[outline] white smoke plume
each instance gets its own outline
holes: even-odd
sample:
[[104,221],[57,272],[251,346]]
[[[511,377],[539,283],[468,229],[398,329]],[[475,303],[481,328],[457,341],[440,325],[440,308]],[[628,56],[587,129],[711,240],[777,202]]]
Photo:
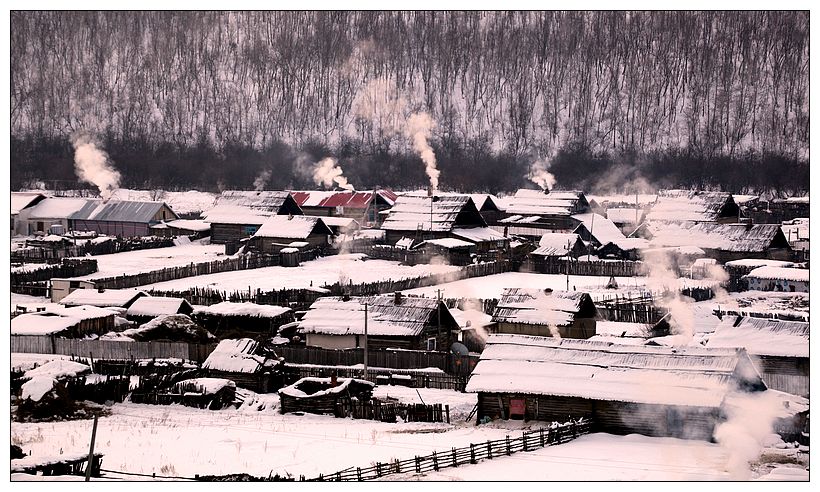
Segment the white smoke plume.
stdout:
[[440,171],[437,168],[436,158],[432,148],[429,143],[432,131],[436,124],[430,115],[424,112],[411,114],[408,118],[405,128],[405,134],[411,139],[414,150],[418,153],[425,165],[425,172],[430,179],[430,183],[434,194],[438,188]]
[[108,200],[114,191],[119,188],[121,175],[113,166],[107,153],[103,151],[89,134],[81,132],[73,135],[71,139],[75,152],[75,172],[80,180],[94,185],[98,188],[101,196],[104,200]]
[[561,340],[561,336],[559,330],[555,325],[550,324],[549,323],[548,328],[552,337],[558,339],[556,340]]
[[647,270],[647,286],[654,294],[662,293],[656,302],[670,313],[671,317],[670,323],[672,332],[677,335],[681,335],[682,343],[686,344],[691,341],[695,334],[693,309],[691,305],[693,301],[680,294],[680,284],[678,270],[671,252],[663,251],[654,251],[644,255],[643,260]]
[[531,181],[546,191],[553,189],[556,183],[556,180],[553,174],[548,171],[550,164],[548,160],[544,159],[539,159],[531,163],[527,177]]
[[253,184],[255,191],[262,191],[269,180],[270,180],[272,173],[270,170],[264,170],[254,180]]
[[772,433],[774,421],[783,410],[783,403],[770,391],[763,392],[731,395],[724,406],[727,414],[727,420],[717,425],[713,435],[715,441],[728,450],[728,459],[726,465],[726,469],[734,480],[748,480],[751,476],[750,462],[758,458],[763,448],[763,443]]
[[322,185],[326,187],[331,187],[335,183],[341,188],[346,190],[353,191],[354,187],[348,183],[347,179],[343,175],[343,170],[338,164],[337,158],[327,157],[318,162],[313,172],[313,180],[318,185]]

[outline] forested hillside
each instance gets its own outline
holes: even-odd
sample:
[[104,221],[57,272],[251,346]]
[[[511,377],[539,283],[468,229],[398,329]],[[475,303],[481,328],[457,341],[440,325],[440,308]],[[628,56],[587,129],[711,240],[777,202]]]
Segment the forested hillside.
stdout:
[[[174,187],[250,187],[261,172],[271,170],[270,188],[313,184],[299,171],[300,161],[336,156],[353,186],[425,186],[425,169],[400,125],[410,112],[428,112],[434,122],[431,140],[441,172],[441,188],[504,190],[523,185],[528,167],[539,158],[565,163],[552,168],[560,186],[599,186],[597,174],[614,172],[628,183],[638,176],[653,184],[741,189],[771,186],[792,191],[808,187],[809,110],[809,12],[527,12],[523,13],[273,12],[223,13],[189,12],[13,12],[11,16],[11,72],[12,186],[33,178],[73,180],[71,135],[80,130],[95,134],[123,175],[123,185]],[[788,165],[794,173],[775,172]],[[697,164],[680,171],[682,163]]]

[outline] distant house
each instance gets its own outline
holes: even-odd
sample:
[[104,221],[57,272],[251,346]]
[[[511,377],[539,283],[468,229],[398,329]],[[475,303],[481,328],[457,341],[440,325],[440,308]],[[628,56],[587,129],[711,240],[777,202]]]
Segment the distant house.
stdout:
[[239,241],[253,235],[268,217],[276,215],[303,215],[303,211],[289,193],[284,191],[244,191],[228,190],[222,192],[216,202],[216,206],[210,210],[203,212],[203,220],[211,225],[211,242],[220,244]]
[[369,349],[392,348],[447,351],[457,339],[458,324],[444,303],[431,298],[406,297],[398,293],[392,296],[348,297],[322,297],[316,300],[299,323],[298,330],[306,336],[306,345],[311,346],[338,349],[364,347],[365,305],[367,305],[367,341]]
[[592,419],[598,431],[616,434],[637,433],[652,436],[711,440],[715,426],[720,422],[724,401],[734,394],[765,390],[765,386],[747,353],[741,349],[676,348],[620,345],[611,343],[516,335],[491,335],[465,390],[478,395],[478,419],[515,417],[548,422],[582,418]]
[[276,335],[280,326],[294,321],[294,314],[291,308],[271,305],[263,305],[247,302],[238,303],[226,301],[208,306],[196,306],[192,314],[192,318],[209,331],[218,337],[223,338],[227,336],[246,336],[250,334],[262,334],[270,336]]
[[78,231],[90,231],[105,235],[126,237],[145,236],[150,235],[150,226],[160,222],[174,220],[178,218],[168,205],[163,202],[144,202],[112,200],[108,201],[89,200],[83,207],[69,216],[70,229]]
[[475,252],[485,254],[495,251],[503,252],[509,250],[510,239],[497,231],[489,227],[484,227],[462,228],[457,227],[452,229],[451,234],[454,238],[468,241],[474,244],[475,248]]
[[554,191],[546,192],[539,190],[520,189],[513,196],[504,213],[505,217],[498,221],[498,226],[504,227],[509,234],[534,237],[539,237],[547,231],[570,232],[577,226],[578,222],[572,219],[572,215],[582,214],[590,211],[590,205],[582,191]]
[[194,309],[189,302],[183,298],[167,297],[155,297],[145,296],[137,299],[129,306],[126,312],[126,317],[130,320],[140,323],[145,323],[159,316],[178,314],[190,315]]
[[18,336],[26,335],[33,336],[55,336],[65,338],[82,338],[89,335],[101,335],[113,330],[115,326],[115,312],[109,309],[100,308],[91,306],[79,306],[66,308],[62,306],[52,306],[43,311],[19,315],[11,320],[11,336]]
[[448,264],[462,266],[472,263],[471,255],[475,248],[474,243],[458,239],[450,238],[444,238],[440,239],[431,239],[423,241],[414,248],[415,249],[424,251],[426,257],[429,259],[436,257],[443,258]]
[[740,214],[740,209],[733,199],[731,193],[682,190],[661,190],[658,194],[657,200],[651,207],[645,218],[647,222],[681,223],[686,222],[705,223],[727,223],[738,222]]
[[11,204],[10,216],[11,222],[10,227],[11,235],[26,235],[30,234],[27,219],[34,206],[46,199],[46,196],[40,193],[32,192],[11,192]]
[[721,263],[739,259],[748,258],[783,260],[791,260],[792,250],[778,224],[726,224],[704,223],[683,223],[681,224],[650,224],[647,230],[652,248],[667,247],[696,247],[702,249],[706,256],[717,260]]
[[258,342],[248,338],[226,339],[221,341],[202,364],[202,368],[209,377],[221,378],[233,381],[237,386],[259,393],[268,393],[281,387],[283,380],[280,369],[282,361],[272,353],[266,352]]
[[162,221],[156,224],[150,226],[151,235],[163,237],[184,236],[194,236],[198,238],[209,236],[211,225],[203,220],[193,219],[178,219],[169,221]]
[[752,270],[742,278],[747,282],[749,290],[771,291],[784,292],[809,292],[810,271],[806,268],[783,267],[777,266],[761,266]]
[[469,195],[438,195],[434,196],[408,195],[402,195],[396,200],[395,204],[390,210],[382,225],[382,229],[386,230],[386,242],[393,245],[402,238],[407,237],[419,242],[425,239],[439,239],[453,236],[453,229],[486,228],[487,225]]
[[645,212],[639,208],[608,208],[606,211],[606,218],[616,225],[623,234],[627,235],[632,233],[637,226],[641,223],[641,219]]
[[755,223],[780,223],[799,218],[809,217],[810,211],[810,201],[808,196],[802,197],[793,197],[782,199],[763,200],[761,199],[749,204],[745,208],[745,214]]
[[487,224],[495,224],[502,218],[503,212],[496,199],[497,198],[490,194],[469,194]]
[[70,218],[76,213],[91,204],[99,203],[99,201],[85,198],[75,198],[49,197],[40,201],[29,210],[25,219],[22,217],[17,218],[19,223],[18,228],[27,230],[22,234],[34,235],[36,233],[49,234],[52,226],[58,226],[65,232],[71,230]]
[[584,243],[578,234],[572,233],[548,233],[542,235],[536,248],[528,254],[531,267],[535,272],[544,273],[550,270],[549,265],[557,262],[559,258],[576,258],[589,252],[589,248]]
[[808,322],[786,321],[776,319],[732,316],[725,316],[709,337],[706,348],[744,348],[750,355],[767,386],[771,389],[808,397],[810,388],[809,340],[810,326]]
[[95,285],[93,281],[83,280],[79,280],[68,278],[53,278],[49,281],[50,285],[51,297],[51,302],[55,303],[60,301],[69,294],[79,289],[94,289]]
[[648,240],[641,238],[630,238],[619,239],[615,242],[611,241],[605,243],[596,250],[596,254],[599,258],[606,259],[614,259],[635,261],[642,259],[642,255],[644,250],[648,249],[650,244]]
[[254,250],[271,254],[279,253],[283,248],[294,247],[290,245],[295,241],[308,243],[308,248],[327,248],[331,242],[333,232],[320,217],[300,215],[292,216],[274,215],[267,218],[261,226],[249,240],[248,247]]
[[294,191],[290,192],[296,202],[307,215],[334,217],[344,217],[356,219],[361,224],[369,224],[378,225],[380,212],[388,209],[394,205],[397,195],[390,190],[381,189],[366,191]]
[[591,244],[596,248],[611,242],[616,244],[626,238],[620,230],[608,219],[598,214],[592,213],[571,215],[571,218],[579,224],[571,231],[579,235],[581,239]]
[[100,307],[109,307],[128,308],[139,298],[149,296],[145,292],[135,289],[86,289],[85,288],[75,290],[58,301],[61,304],[67,306],[77,306],[86,305]]
[[565,338],[588,338],[595,335],[597,309],[588,293],[517,288],[505,288],[494,312],[492,320],[496,324],[492,329],[496,333],[534,335],[541,336],[559,336]]

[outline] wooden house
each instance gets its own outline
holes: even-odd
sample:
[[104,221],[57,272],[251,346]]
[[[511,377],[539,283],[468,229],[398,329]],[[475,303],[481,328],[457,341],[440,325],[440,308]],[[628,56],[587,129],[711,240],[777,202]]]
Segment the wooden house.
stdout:
[[26,212],[25,216],[18,216],[18,223],[17,228],[21,230],[21,234],[33,235],[37,233],[48,234],[53,226],[58,226],[64,231],[71,230],[70,218],[77,212],[91,204],[99,203],[99,201],[85,198],[49,197],[40,201]]
[[394,244],[404,237],[411,238],[417,243],[427,239],[439,239],[453,236],[453,229],[485,228],[487,225],[469,195],[437,195],[433,196],[411,195],[403,195],[398,197],[394,205],[389,211],[381,227],[386,231],[386,243]]
[[571,216],[572,220],[576,221],[578,225],[574,228],[572,232],[579,235],[581,239],[596,248],[611,242],[617,243],[626,239],[622,232],[608,219],[598,214],[592,213],[576,214]]
[[202,220],[194,219],[179,219],[168,221],[162,221],[149,227],[152,235],[162,237],[192,236],[196,238],[201,238],[210,235],[211,224]]
[[457,227],[452,229],[451,234],[454,238],[470,242],[474,244],[474,252],[481,254],[490,254],[494,252],[502,253],[508,251],[510,246],[510,238],[505,236],[501,233],[489,227],[483,227],[463,228]]
[[640,223],[644,213],[643,209],[638,208],[614,207],[606,209],[606,218],[609,220],[625,235],[631,234]]
[[145,296],[137,299],[127,308],[126,317],[130,320],[139,323],[144,323],[159,316],[178,314],[182,314],[189,315],[193,312],[193,308],[189,302],[183,298],[167,297],[157,297]]
[[392,207],[398,196],[390,190],[380,189],[365,191],[294,191],[290,192],[296,202],[306,214],[327,217],[343,217],[356,219],[361,224],[378,225],[380,217],[379,213]]
[[674,247],[695,247],[701,249],[707,257],[716,259],[720,263],[746,258],[782,260],[787,261],[792,260],[792,250],[779,225],[773,224],[724,224],[691,222],[687,223],[648,224],[647,231],[651,248]]
[[248,238],[254,234],[268,217],[278,215],[303,215],[303,211],[289,193],[284,191],[247,191],[225,190],[216,201],[216,206],[202,214],[204,221],[210,224],[211,229],[210,234],[212,243],[220,244],[239,241]]
[[279,390],[280,402],[280,410],[282,414],[298,411],[319,414],[335,414],[338,403],[349,402],[352,398],[361,401],[370,401],[375,384],[369,381],[351,378],[324,378],[309,377],[303,378],[288,386]]
[[221,341],[202,364],[202,368],[209,377],[221,378],[233,381],[237,386],[259,393],[266,393],[277,390],[282,384],[281,366],[282,362],[274,353],[266,351],[258,342],[248,338],[226,339]]
[[594,252],[600,259],[613,259],[635,261],[643,259],[643,251],[649,248],[649,241],[642,238],[624,238],[612,243],[612,241],[605,243]]
[[307,242],[310,249],[315,248],[323,249],[329,247],[334,232],[324,223],[322,217],[299,215],[294,216],[274,215],[267,218],[260,228],[250,239],[248,243],[248,248],[262,253],[275,254],[284,248],[293,247],[292,242]]
[[367,308],[367,345],[369,350],[388,348],[395,348],[415,350],[447,351],[457,339],[458,324],[444,303],[435,299],[416,297],[407,297],[397,293],[391,296],[345,297],[321,297],[313,303],[298,325],[298,331],[304,335],[308,346],[336,349],[364,347],[365,321],[365,305]]
[[226,301],[208,306],[196,306],[192,314],[192,318],[219,338],[230,338],[246,336],[250,334],[272,336],[277,334],[280,326],[295,321],[294,312],[288,307],[269,305],[263,305],[247,302],[230,302]]
[[428,263],[435,262],[435,258],[443,259],[450,265],[457,265],[461,266],[471,264],[472,262],[471,254],[475,249],[475,245],[471,242],[453,238],[443,238],[439,239],[429,239],[418,244],[414,249],[424,251],[424,256]]
[[496,324],[493,328],[493,333],[518,334],[544,336],[559,336],[563,338],[591,338],[595,333],[597,310],[589,294],[578,292],[515,288],[505,288],[494,312],[492,320]]
[[10,225],[10,233],[12,236],[17,235],[26,235],[30,234],[27,221],[30,213],[35,205],[46,199],[46,196],[40,193],[32,192],[11,192]]
[[11,336],[27,335],[32,336],[55,336],[65,338],[82,338],[89,335],[102,335],[115,329],[115,312],[111,310],[92,306],[79,306],[66,308],[65,306],[49,306],[46,310],[32,313],[28,313],[17,316],[11,320]]
[[771,266],[760,266],[752,270],[743,277],[750,290],[785,292],[809,292],[810,271],[806,268]]
[[750,355],[768,388],[793,394],[808,397],[810,390],[809,338],[810,326],[808,322],[786,321],[776,319],[735,316],[725,316],[708,339],[707,348],[744,348]]
[[69,225],[72,230],[81,231],[89,231],[111,236],[131,237],[151,235],[150,226],[160,222],[174,220],[178,218],[174,211],[164,202],[146,201],[147,202],[114,200],[105,201],[89,200],[83,207],[69,216]]
[[637,433],[651,436],[711,440],[715,426],[720,421],[723,402],[731,394],[766,390],[765,386],[747,353],[741,349],[676,348],[623,345],[599,342],[518,335],[491,335],[465,390],[478,395],[478,422],[485,418],[518,418],[550,422],[581,418],[592,419],[596,431],[617,434]]
[[498,226],[504,226],[508,234],[532,237],[539,237],[548,231],[570,232],[577,226],[578,222],[572,219],[572,215],[583,214],[589,212],[590,206],[583,192],[579,191],[554,191],[546,192],[539,190],[519,189],[512,198],[504,213],[504,218],[498,221]]
[[780,223],[794,219],[799,218],[809,217],[810,209],[810,205],[809,196],[804,197],[795,197],[766,200],[760,199],[748,204],[744,208],[744,214],[755,223]]
[[748,283],[745,276],[757,268],[765,266],[778,267],[793,267],[797,266],[795,263],[786,261],[748,258],[736,260],[726,262],[723,266],[729,277],[728,285],[727,289],[731,292],[738,292],[748,290]]
[[68,307],[86,305],[100,307],[107,307],[128,308],[139,298],[148,296],[146,292],[135,289],[94,289],[80,288],[73,291],[58,301],[60,304]]
[[660,190],[657,199],[646,214],[645,221],[650,222],[675,223],[729,223],[738,222],[740,217],[740,209],[733,199],[731,193],[682,190]]

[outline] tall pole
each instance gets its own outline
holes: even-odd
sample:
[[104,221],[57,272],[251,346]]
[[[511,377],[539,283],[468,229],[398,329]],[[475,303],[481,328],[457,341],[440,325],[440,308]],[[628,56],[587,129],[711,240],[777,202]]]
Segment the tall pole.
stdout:
[[430,237],[432,238],[434,237],[433,232],[433,197],[431,194],[430,215]]
[[[437,288],[437,345],[438,343],[438,337],[440,337],[441,333],[441,313],[440,309],[441,301],[441,290]],[[437,348],[438,350],[438,345]]]
[[92,433],[89,452],[86,469],[86,475],[85,480],[86,482],[90,481],[91,473],[94,461],[94,446],[95,442],[98,419],[97,414],[94,417]]
[[368,335],[367,331],[368,315],[368,307],[365,301],[364,308],[364,312],[365,316],[364,321],[364,353],[363,360],[364,368],[363,375],[365,380],[367,379],[368,367],[368,343],[367,339]]
[[566,290],[569,291],[569,263],[571,256],[571,245],[569,239],[567,245],[566,266]]

